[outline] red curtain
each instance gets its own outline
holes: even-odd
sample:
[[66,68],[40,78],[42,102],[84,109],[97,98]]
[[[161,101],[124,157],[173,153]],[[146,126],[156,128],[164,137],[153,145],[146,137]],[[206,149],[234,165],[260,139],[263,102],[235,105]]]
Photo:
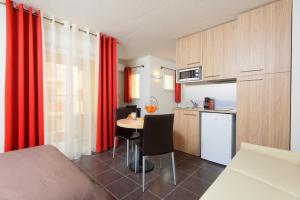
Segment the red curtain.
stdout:
[[181,101],[181,84],[180,83],[176,83],[176,71],[175,74],[175,101],[176,103],[180,103]]
[[11,2],[8,0],[6,2],[6,63],[5,86],[5,151],[9,151],[44,144],[43,107],[43,76],[42,39],[41,17],[40,12],[33,14],[31,8],[25,12],[22,4],[18,5],[18,9],[14,8]]
[[116,39],[105,35],[101,33],[100,36],[100,54],[99,71],[98,94],[98,103],[97,126],[96,149],[97,152],[105,151],[114,146],[113,145],[113,139],[115,134],[116,120],[116,113],[115,113],[117,105],[117,69],[116,46]]
[[124,102],[126,103],[130,103],[132,102],[131,93],[131,82],[130,78],[131,74],[131,68],[129,67],[125,67],[124,70]]

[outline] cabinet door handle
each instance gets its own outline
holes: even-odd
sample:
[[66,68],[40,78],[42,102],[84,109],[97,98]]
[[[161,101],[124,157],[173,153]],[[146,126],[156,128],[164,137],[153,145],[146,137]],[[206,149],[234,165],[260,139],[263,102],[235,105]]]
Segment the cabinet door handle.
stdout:
[[188,65],[192,65],[200,63],[201,62],[195,62],[191,63],[186,64]]
[[264,69],[262,68],[258,69],[248,70],[244,70],[240,71],[242,73],[250,72],[261,71]]
[[184,115],[189,116],[196,116],[196,114],[190,114],[184,113]]
[[206,78],[219,77],[221,75],[213,75],[209,76],[205,76],[205,78]]
[[262,81],[264,79],[243,79],[245,80],[240,80],[240,82],[244,82],[257,81]]

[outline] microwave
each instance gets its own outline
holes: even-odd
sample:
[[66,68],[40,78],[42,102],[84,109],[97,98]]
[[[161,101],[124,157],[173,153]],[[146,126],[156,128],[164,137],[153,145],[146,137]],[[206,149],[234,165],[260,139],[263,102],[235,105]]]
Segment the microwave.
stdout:
[[178,83],[183,83],[188,82],[201,81],[202,79],[202,66],[198,66],[198,67],[189,68],[187,69],[183,69],[177,70],[176,74],[177,74],[176,78]]

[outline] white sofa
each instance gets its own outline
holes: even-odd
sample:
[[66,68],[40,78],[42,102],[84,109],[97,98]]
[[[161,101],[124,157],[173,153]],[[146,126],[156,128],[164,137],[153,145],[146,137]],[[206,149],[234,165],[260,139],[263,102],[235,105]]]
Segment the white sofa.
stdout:
[[300,200],[300,153],[298,153],[250,144],[243,143],[240,150],[226,168],[200,199],[203,200]]

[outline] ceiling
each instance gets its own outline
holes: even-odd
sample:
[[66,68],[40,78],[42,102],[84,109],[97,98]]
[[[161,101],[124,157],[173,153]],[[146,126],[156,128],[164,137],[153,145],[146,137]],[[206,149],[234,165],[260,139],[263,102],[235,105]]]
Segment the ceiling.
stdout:
[[68,20],[84,28],[87,27],[92,31],[97,32],[103,32],[117,38],[119,42],[119,47],[118,56],[122,59],[131,59],[146,55],[152,55],[171,60],[175,60],[175,42],[176,38],[226,22],[236,18],[237,14],[270,2],[274,0],[79,0],[14,0],[17,2],[22,2],[25,4],[41,10],[47,15],[62,19]]

